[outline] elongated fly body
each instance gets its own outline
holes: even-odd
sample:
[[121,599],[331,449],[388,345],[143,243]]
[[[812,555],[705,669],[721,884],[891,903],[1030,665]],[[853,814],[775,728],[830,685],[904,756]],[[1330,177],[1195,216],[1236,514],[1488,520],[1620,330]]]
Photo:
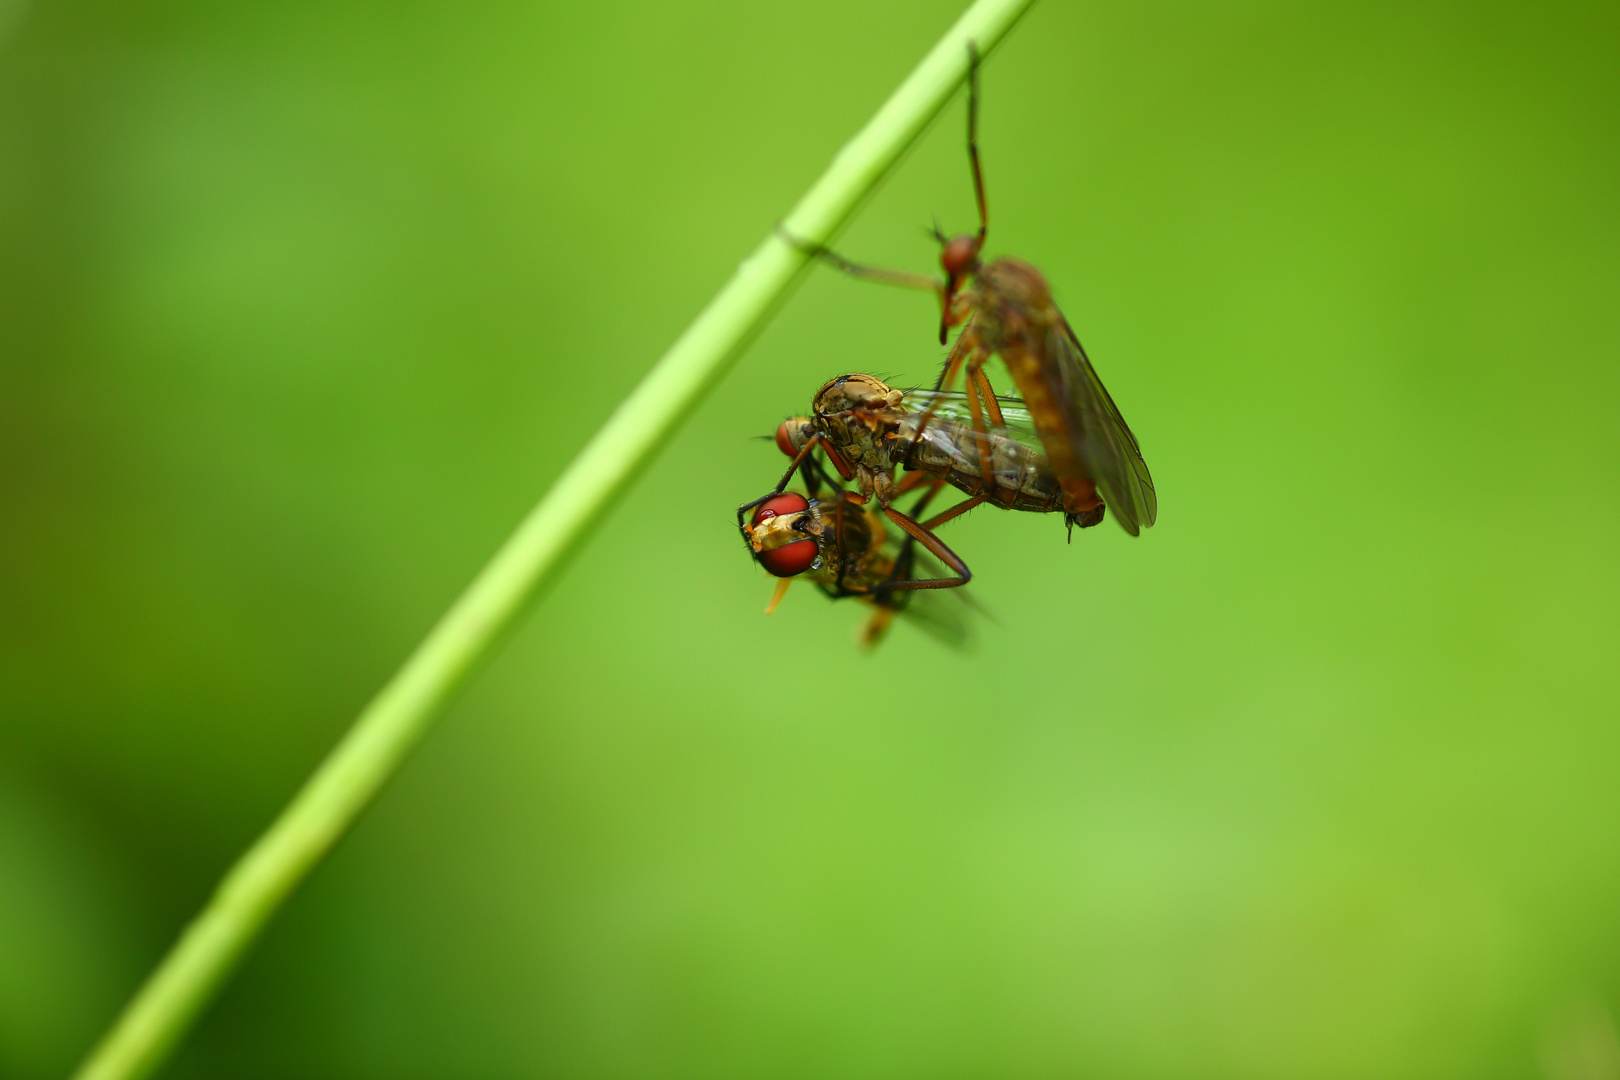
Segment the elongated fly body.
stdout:
[[[940,343],[946,342],[951,327],[962,326],[936,387],[947,391],[963,376],[971,427],[980,434],[990,433],[995,400],[983,368],[998,355],[1016,386],[1062,492],[1062,507],[1070,524],[1086,527],[1100,523],[1108,506],[1123,529],[1133,536],[1156,521],[1157,495],[1136,439],[1097,374],[1072,327],[1053,301],[1045,276],[1027,261],[1006,257],[985,261],[982,256],[989,218],[977,143],[978,59],[975,51],[970,62],[968,110],[968,151],[980,222],[978,232],[948,239],[938,232],[944,281],[926,275],[862,266],[812,244],[808,249],[845,272],[868,279],[933,291],[941,300]],[[994,472],[989,441],[977,446],[983,476]],[[925,408],[923,428],[934,414]]]

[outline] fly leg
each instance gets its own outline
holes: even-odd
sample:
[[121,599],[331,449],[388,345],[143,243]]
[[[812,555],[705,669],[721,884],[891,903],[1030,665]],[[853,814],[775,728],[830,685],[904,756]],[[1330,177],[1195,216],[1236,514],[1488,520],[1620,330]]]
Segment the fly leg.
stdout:
[[[966,368],[965,387],[980,466],[979,491],[995,490],[991,442],[986,423],[999,428],[1004,426],[1004,419],[983,367],[987,354],[979,343],[971,319],[950,352],[935,389],[941,391],[948,390],[962,371]],[[937,398],[924,411],[917,424],[917,436],[919,440],[937,409]]]
[[[971,323],[959,337],[948,355],[940,377],[935,386],[935,391],[948,391],[966,361],[972,370],[978,370],[978,365],[972,360],[966,360],[970,351],[976,352],[975,339],[971,332]],[[916,432],[912,440],[913,446],[920,444],[928,425],[938,410],[939,402],[937,397],[925,407],[917,423]],[[995,414],[999,420],[999,407],[995,407]],[[988,476],[981,476],[982,483]],[[974,407],[970,401],[970,408]]]
[[990,425],[996,427],[1005,427],[1005,422],[997,400],[981,365],[974,367],[970,373],[970,380],[978,387],[978,391],[985,406]]
[[812,498],[819,498],[824,487],[834,491],[841,490],[839,484],[833,480],[827,469],[813,456],[806,459],[801,466],[800,475],[804,482],[807,494]]
[[775,228],[777,235],[802,254],[821,259],[839,271],[861,279],[941,294],[943,290],[941,283],[931,275],[859,264],[847,259],[821,244],[806,240],[791,233],[779,222]]
[[[944,486],[943,481],[935,481],[931,490],[924,493],[912,509],[910,524],[921,531],[909,528],[896,510],[886,510],[890,518],[906,532],[906,539],[894,561],[894,569],[888,580],[872,589],[873,600],[880,608],[898,610],[904,607],[912,589],[947,589],[968,584],[973,576],[966,564],[933,533],[933,529],[962,515],[988,499],[991,495],[977,494],[923,523],[914,519]],[[914,541],[920,543],[958,574],[957,578],[910,578],[914,561]],[[934,536],[931,545],[927,536]]]
[[950,521],[987,501],[990,497],[988,493],[981,492],[961,502],[926,522],[921,524],[924,529],[931,531]]
[[940,299],[942,315],[940,339],[944,343],[947,325],[951,324],[950,295],[946,285],[931,275],[867,265],[854,262],[834,252],[822,244],[811,242],[796,236],[778,222],[775,232],[787,243],[803,254],[820,259],[842,272],[856,278],[934,293]]
[[[774,489],[763,496],[739,507],[737,513],[738,529],[744,529],[744,515],[749,511],[759,506],[783,492],[795,474],[805,467],[815,449],[823,443],[824,437],[819,433],[814,433],[794,457]],[[820,469],[812,463],[810,467]]]
[[[970,354],[987,353],[979,343],[973,326],[972,313],[969,312],[963,316],[967,321],[961,334],[947,356],[940,375],[934,387],[935,391],[949,391],[963,367],[965,362],[971,367],[982,366],[982,357],[976,362],[969,359]],[[934,411],[930,408],[929,415]]]
[[[910,471],[905,473],[895,485],[892,491],[892,498],[911,492],[924,484],[938,484],[942,481],[928,472]],[[917,513],[913,511],[913,517]]]
[[[750,539],[750,526],[744,521],[747,513],[782,493],[796,472],[803,470],[807,487],[813,497],[816,493],[817,479],[826,479],[826,473],[811,455],[822,439],[818,432],[810,438],[796,455],[774,489],[759,498],[742,505],[737,509],[737,522],[740,534],[752,558],[758,558]],[[781,598],[780,590],[772,602],[772,609]]]
[[[912,516],[914,524],[918,524],[919,528],[931,534],[939,527],[983,503],[990,497],[986,492],[972,496],[926,522],[916,523],[914,519],[920,516],[927,503],[944,485],[936,480],[935,486],[922,497],[912,508]],[[912,560],[912,544],[921,538],[907,529],[907,538],[903,543],[900,556],[896,559],[896,569],[891,581],[910,572]],[[958,569],[958,573],[967,572],[964,564],[960,568],[952,564],[951,569]],[[951,585],[965,584],[967,579],[960,582],[951,582]],[[935,550],[930,546],[929,551]]]
[[931,531],[907,515],[891,507],[885,507],[884,512],[887,517],[912,537],[958,576],[953,578],[932,578],[887,582],[873,589],[874,596],[881,600],[890,592],[903,590],[934,589],[958,587],[967,584],[973,576],[966,564]]
[[[995,403],[993,394],[989,393],[988,381],[981,367],[970,362],[968,376],[966,380],[966,393],[980,468],[980,492],[994,491],[996,485],[990,436],[986,426],[984,411],[991,410],[999,421],[1000,417],[999,405]],[[981,404],[981,394],[988,400]]]
[[978,243],[981,248],[986,237],[988,220],[986,198],[977,141],[979,93],[979,73],[980,59],[975,43],[970,41],[967,46],[969,54],[968,87],[968,152],[980,221],[978,233]]
[[[872,589],[872,597],[877,609],[862,635],[862,644],[869,646],[874,645],[892,619],[893,613],[904,608],[915,589],[951,587],[967,583],[971,576],[965,565],[952,552],[947,564],[964,576],[960,579],[925,579],[919,582],[908,577],[913,572],[915,543],[920,538],[908,530],[887,581]],[[985,501],[988,496],[981,494],[970,498],[918,527],[928,532]],[[931,486],[912,507],[912,518],[918,517],[928,502],[946,485],[934,477]]]
[[896,592],[887,587],[899,582],[911,580],[914,562],[915,539],[908,533],[900,546],[887,577],[870,591],[869,597],[877,608],[862,637],[863,644],[874,644],[892,618],[893,613],[904,609],[913,594],[909,591]]
[[[927,473],[911,472],[906,474],[896,486],[894,494],[901,495],[924,485],[928,487],[911,507],[909,516],[914,520],[920,518],[927,505],[945,486],[944,481]],[[908,531],[900,546],[892,568],[885,582],[874,588],[874,594],[895,582],[909,580],[914,560],[915,537]],[[902,591],[897,597],[879,597],[880,602],[899,608],[903,607],[910,594]],[[934,523],[922,527],[932,530]]]

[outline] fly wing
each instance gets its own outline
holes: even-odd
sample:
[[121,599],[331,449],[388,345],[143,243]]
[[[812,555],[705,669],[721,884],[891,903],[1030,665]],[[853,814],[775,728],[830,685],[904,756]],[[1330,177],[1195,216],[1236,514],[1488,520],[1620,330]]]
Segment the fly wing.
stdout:
[[[904,404],[907,409],[918,414],[932,407],[934,417],[965,426],[971,426],[972,416],[966,393],[953,391],[921,390],[909,390],[904,393]],[[990,432],[1007,437],[1020,444],[1044,455],[1044,449],[1029,412],[1023,401],[1015,397],[998,395],[996,399],[1005,422],[999,426],[989,425],[986,417],[987,428]]]
[[1151,477],[1136,440],[1090,362],[1074,331],[1065,322],[1051,332],[1047,345],[1060,391],[1059,398],[1070,409],[1069,424],[1077,434],[1079,453],[1104,500],[1121,526],[1133,537],[1156,522],[1157,498]]

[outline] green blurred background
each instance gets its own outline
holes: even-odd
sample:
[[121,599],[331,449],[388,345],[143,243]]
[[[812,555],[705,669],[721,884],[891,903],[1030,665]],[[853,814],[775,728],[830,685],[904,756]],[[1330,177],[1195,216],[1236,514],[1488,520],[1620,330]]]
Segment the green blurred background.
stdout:
[[[1620,1077],[1611,1007],[1620,1001],[1620,373],[1620,42],[1614,6],[1047,4],[1039,5],[987,64],[982,133],[996,251],[1042,266],[1142,443],[1163,503],[1159,526],[1134,542],[1110,524],[1065,543],[1054,519],[980,511],[950,528],[987,608],[977,651],[961,656],[903,624],[873,657],[852,645],[862,610],[798,590],[768,619],[769,582],[740,551],[730,512],[772,484],[782,462],[763,435],[833,374],[866,369],[921,383],[938,364],[929,299],[816,272],[680,431],[371,813],[289,905],[170,1066],[168,1077]],[[958,13],[950,0],[802,4],[58,3],[9,10],[0,71],[0,1076],[60,1076],[83,1052],[220,876],[619,399]],[[852,257],[928,270],[933,216],[954,231],[973,223],[958,98],[839,242]]]

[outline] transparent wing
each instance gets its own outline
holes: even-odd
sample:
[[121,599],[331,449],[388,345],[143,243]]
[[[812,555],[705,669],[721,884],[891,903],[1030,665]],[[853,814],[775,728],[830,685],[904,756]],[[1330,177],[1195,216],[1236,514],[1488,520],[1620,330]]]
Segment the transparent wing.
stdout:
[[[970,428],[973,417],[964,392],[917,389],[904,391],[904,406],[919,414],[933,406],[933,417]],[[1022,400],[1015,397],[998,395],[996,399],[1001,411],[1004,423],[1000,426],[987,425],[989,431],[1006,437],[1044,455],[1044,449],[1029,412]]]
[[1157,512],[1156,491],[1136,440],[1095,371],[1072,328],[1065,322],[1052,331],[1046,344],[1051,376],[1056,380],[1059,399],[1069,412],[1067,419],[1078,440],[1076,449],[1116,520],[1132,536],[1155,523]]

